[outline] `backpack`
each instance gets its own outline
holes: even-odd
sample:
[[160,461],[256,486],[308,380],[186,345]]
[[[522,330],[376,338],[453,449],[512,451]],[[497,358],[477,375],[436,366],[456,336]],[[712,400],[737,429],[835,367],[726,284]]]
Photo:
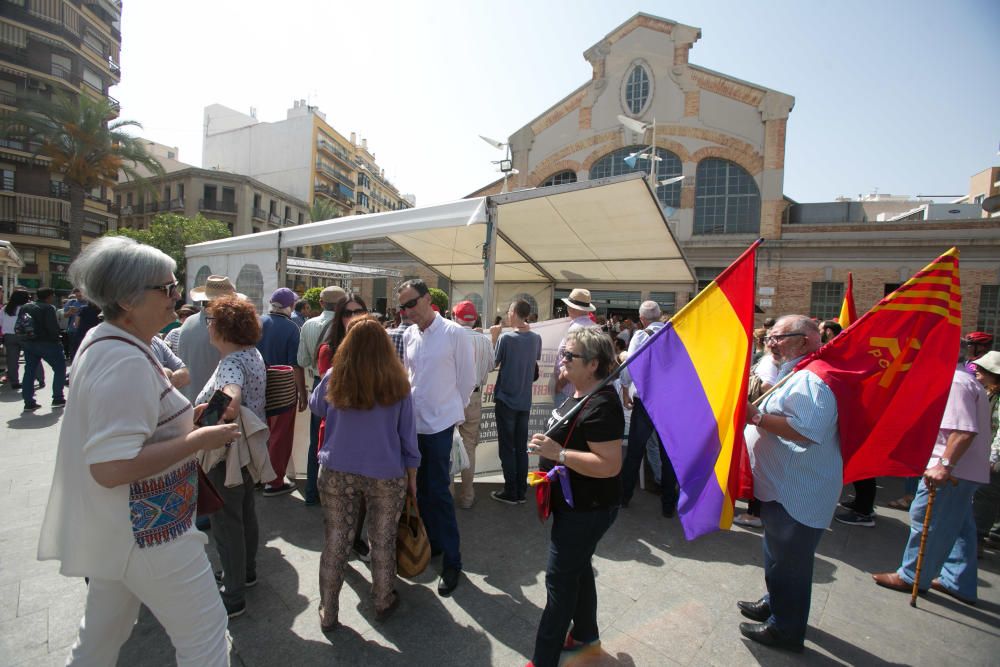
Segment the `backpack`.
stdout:
[[25,340],[33,340],[37,338],[37,334],[35,325],[35,321],[32,315],[26,307],[22,307],[19,312],[14,327],[14,333],[21,336]]

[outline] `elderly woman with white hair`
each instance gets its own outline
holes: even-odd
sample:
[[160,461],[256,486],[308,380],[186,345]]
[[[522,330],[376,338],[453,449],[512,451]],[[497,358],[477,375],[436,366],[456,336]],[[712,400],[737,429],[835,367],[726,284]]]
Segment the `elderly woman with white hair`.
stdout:
[[79,348],[59,439],[56,465],[37,555],[42,560],[60,560],[62,575],[90,578],[86,607],[69,664],[115,665],[120,648],[130,634],[142,603],[152,611],[172,639],[178,665],[228,665],[227,619],[204,548],[207,539],[194,527],[198,490],[196,452],[221,447],[238,436],[239,427],[229,424],[194,429],[193,407],[171,384],[150,348],[150,340],[172,319],[177,290],[174,261],[159,250],[123,237],[105,237],[91,244],[69,269],[73,284],[82,286],[87,298],[101,307],[106,320],[89,332]]

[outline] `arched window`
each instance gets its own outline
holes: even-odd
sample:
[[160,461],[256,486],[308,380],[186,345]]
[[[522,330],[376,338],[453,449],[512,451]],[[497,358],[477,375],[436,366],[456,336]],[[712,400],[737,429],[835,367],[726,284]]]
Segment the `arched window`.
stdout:
[[552,175],[543,182],[541,183],[540,187],[545,187],[570,183],[575,183],[577,179],[576,173],[571,170],[565,170]]
[[211,267],[204,265],[199,268],[193,283],[193,287],[197,287],[206,285],[208,277],[212,274]]
[[759,190],[752,176],[740,166],[730,161],[717,158],[708,158],[698,163],[696,175],[696,188],[694,234],[713,234],[758,233],[760,226],[760,211],[761,207]]
[[254,304],[257,309],[258,313],[264,313],[263,304],[263,277],[260,268],[254,264],[246,264],[241,269],[236,281],[236,290],[241,293],[245,294],[250,302]]
[[[599,159],[590,169],[590,178],[594,179],[636,172],[649,173],[650,163],[648,158],[637,157],[631,166],[624,160],[634,153],[645,154],[649,146],[636,145],[619,149]],[[680,159],[676,154],[658,147],[655,152],[660,159],[657,165],[657,182],[681,175],[682,171],[682,164]],[[675,182],[668,185],[658,186],[656,192],[661,205],[676,208],[680,206],[681,182]]]
[[628,75],[623,82],[622,95],[622,101],[625,109],[630,115],[638,116],[645,110],[651,97],[652,87],[651,71],[646,63],[640,60],[633,63]]
[[531,309],[531,313],[539,314],[537,301],[533,295],[526,293],[519,293],[513,296],[512,301],[517,300],[521,300],[525,301],[529,304]]
[[482,314],[483,304],[483,299],[481,294],[474,292],[465,294],[463,300],[468,300],[472,302],[476,309],[476,312]]

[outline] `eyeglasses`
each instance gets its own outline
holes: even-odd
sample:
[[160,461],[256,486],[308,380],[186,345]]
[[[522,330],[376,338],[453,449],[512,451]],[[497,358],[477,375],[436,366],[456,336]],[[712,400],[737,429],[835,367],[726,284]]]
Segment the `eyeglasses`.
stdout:
[[406,310],[414,308],[420,299],[424,295],[420,295],[408,301],[399,304],[399,310]]
[[178,281],[171,282],[160,285],[149,285],[145,286],[145,290],[159,290],[163,292],[164,296],[169,297],[174,293],[175,293],[178,286]]
[[574,358],[585,359],[584,355],[577,354],[567,350],[562,352],[562,357],[565,362],[571,362]]
[[360,315],[365,314],[368,312],[366,308],[355,309],[349,310],[345,309],[342,316],[347,316],[352,317],[356,315]]
[[770,335],[764,337],[764,343],[778,343],[785,339],[793,337],[803,337],[806,335],[803,333],[790,333],[786,334]]

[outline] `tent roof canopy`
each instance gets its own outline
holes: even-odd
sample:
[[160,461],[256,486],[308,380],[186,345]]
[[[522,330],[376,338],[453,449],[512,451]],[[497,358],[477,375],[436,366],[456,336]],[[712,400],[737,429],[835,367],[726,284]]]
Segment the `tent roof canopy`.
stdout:
[[626,175],[396,211],[341,218],[187,246],[187,257],[231,254],[386,237],[410,255],[454,282],[479,282],[484,279],[483,248],[490,216],[497,222],[496,282],[543,283],[586,285],[605,283],[667,283],[691,285],[695,280],[653,192],[640,173]]

